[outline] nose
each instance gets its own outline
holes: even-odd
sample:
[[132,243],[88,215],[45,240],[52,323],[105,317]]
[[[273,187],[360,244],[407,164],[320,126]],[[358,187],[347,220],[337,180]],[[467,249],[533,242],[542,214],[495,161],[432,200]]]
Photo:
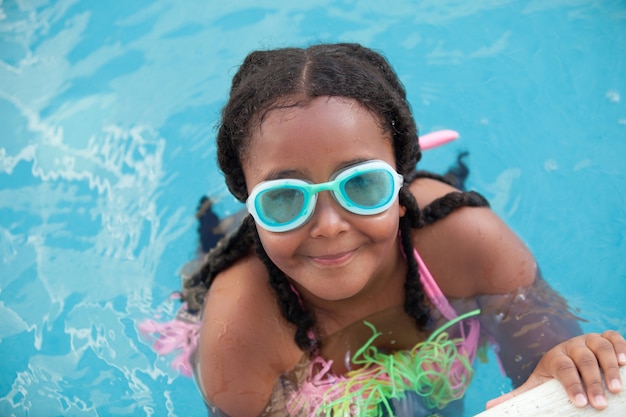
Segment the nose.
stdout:
[[314,213],[310,221],[311,225],[310,231],[311,237],[333,237],[349,229],[350,225],[346,217],[348,214],[333,197],[330,191],[323,191],[318,194],[317,201]]

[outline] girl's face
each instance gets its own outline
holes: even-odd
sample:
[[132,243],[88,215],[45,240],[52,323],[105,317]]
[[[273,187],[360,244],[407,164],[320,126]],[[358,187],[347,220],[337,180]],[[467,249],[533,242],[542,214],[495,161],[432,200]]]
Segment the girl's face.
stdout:
[[[375,294],[388,279],[395,274],[401,257],[397,242],[399,219],[405,213],[397,199],[390,209],[378,214],[365,216],[351,213],[340,206],[329,191],[322,191],[318,195],[315,211],[309,221],[295,230],[284,232],[273,232],[257,227],[262,244],[271,260],[289,277],[305,298],[332,301],[343,300],[362,295]],[[319,97],[302,106],[272,110],[252,135],[250,145],[243,159],[243,168],[249,193],[259,183],[270,179],[293,178],[318,183],[329,181],[333,174],[357,162],[375,159],[383,160],[395,168],[395,160],[390,136],[382,131],[379,121],[355,100],[344,98]]]

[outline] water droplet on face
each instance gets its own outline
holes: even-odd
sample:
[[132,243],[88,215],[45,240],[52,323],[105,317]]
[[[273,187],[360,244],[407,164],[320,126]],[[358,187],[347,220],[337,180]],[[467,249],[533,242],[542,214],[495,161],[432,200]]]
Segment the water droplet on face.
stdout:
[[516,355],[514,359],[516,363],[518,363],[522,361],[523,359],[524,358],[520,355]]

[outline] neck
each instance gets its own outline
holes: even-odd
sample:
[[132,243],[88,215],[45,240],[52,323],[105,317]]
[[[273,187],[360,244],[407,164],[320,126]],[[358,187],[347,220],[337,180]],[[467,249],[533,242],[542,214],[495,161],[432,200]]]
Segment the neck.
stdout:
[[406,280],[407,268],[406,262],[398,245],[397,250],[394,250],[384,268],[373,277],[365,288],[357,294],[347,299],[335,300],[326,300],[315,296],[302,287],[294,283],[302,298],[307,308],[313,312],[322,337],[333,334],[359,320],[378,312],[394,307],[404,305],[404,299],[405,295],[404,284]]

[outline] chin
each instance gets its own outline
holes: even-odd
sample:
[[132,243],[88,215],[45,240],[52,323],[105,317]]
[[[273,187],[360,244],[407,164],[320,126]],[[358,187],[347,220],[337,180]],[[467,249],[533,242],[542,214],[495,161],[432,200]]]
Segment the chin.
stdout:
[[350,299],[355,297],[362,293],[365,289],[365,285],[361,285],[357,286],[351,286],[348,288],[344,288],[336,286],[332,288],[325,288],[318,291],[308,291],[310,294],[322,300],[329,301],[341,301]]

